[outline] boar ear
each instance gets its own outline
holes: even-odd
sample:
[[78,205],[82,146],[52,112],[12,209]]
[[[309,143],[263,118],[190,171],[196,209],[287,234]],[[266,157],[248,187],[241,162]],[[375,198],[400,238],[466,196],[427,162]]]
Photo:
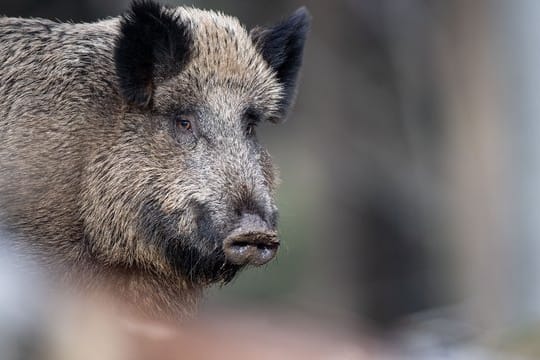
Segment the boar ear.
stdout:
[[115,45],[114,56],[116,71],[121,93],[128,102],[144,107],[150,106],[156,84],[178,74],[189,61],[192,45],[192,38],[187,26],[165,8],[154,2],[142,0],[133,2],[130,9],[121,19],[120,30]]
[[297,10],[287,19],[271,27],[258,27],[251,30],[250,35],[254,43],[265,60],[275,72],[278,79],[284,88],[284,96],[280,105],[280,111],[284,116],[294,99],[298,74],[302,63],[304,45],[310,25],[311,17],[306,8],[302,7]]

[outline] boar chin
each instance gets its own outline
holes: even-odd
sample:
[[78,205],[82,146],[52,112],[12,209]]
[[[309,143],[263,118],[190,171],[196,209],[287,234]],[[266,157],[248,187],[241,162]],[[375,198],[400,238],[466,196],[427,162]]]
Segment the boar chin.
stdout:
[[243,266],[234,264],[227,261],[222,253],[211,252],[206,253],[192,246],[187,246],[181,241],[170,244],[165,251],[165,256],[168,262],[177,274],[187,281],[195,285],[205,285],[218,282],[226,283],[231,281]]
[[140,228],[146,240],[150,246],[157,247],[172,270],[183,279],[193,284],[207,284],[217,282],[229,282],[243,266],[230,263],[226,258],[221,245],[227,232],[217,226],[203,205],[192,201],[189,207],[194,215],[193,223],[197,226],[182,233],[178,224],[185,222],[186,211],[178,210],[168,213],[163,211],[158,201],[150,201],[142,206],[140,214]]

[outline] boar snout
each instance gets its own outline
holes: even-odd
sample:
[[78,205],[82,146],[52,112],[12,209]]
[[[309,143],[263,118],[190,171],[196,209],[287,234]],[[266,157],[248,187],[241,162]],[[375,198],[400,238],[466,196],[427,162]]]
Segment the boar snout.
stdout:
[[275,255],[279,246],[279,240],[276,232],[269,227],[258,215],[248,213],[242,216],[235,230],[230,233],[224,241],[223,246],[223,250],[228,261],[237,265],[262,265],[270,261]]

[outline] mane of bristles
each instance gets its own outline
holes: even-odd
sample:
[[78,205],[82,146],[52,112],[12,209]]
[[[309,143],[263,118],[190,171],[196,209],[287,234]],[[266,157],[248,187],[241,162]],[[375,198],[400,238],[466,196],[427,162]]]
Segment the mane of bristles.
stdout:
[[213,83],[219,82],[229,86],[246,87],[258,89],[258,93],[267,98],[267,103],[272,104],[276,111],[284,90],[277,80],[274,71],[257,50],[248,32],[238,19],[219,12],[208,10],[202,10],[190,7],[180,7],[171,10],[178,19],[187,25],[192,34],[194,41],[193,57],[185,71],[192,74],[194,78],[201,79]]

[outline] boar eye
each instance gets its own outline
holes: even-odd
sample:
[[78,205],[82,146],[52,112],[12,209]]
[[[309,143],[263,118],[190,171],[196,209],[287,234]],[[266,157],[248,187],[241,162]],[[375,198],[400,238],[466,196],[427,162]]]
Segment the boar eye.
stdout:
[[185,117],[180,117],[176,119],[176,126],[180,129],[184,131],[191,131],[192,129],[192,125],[191,120],[190,120]]

